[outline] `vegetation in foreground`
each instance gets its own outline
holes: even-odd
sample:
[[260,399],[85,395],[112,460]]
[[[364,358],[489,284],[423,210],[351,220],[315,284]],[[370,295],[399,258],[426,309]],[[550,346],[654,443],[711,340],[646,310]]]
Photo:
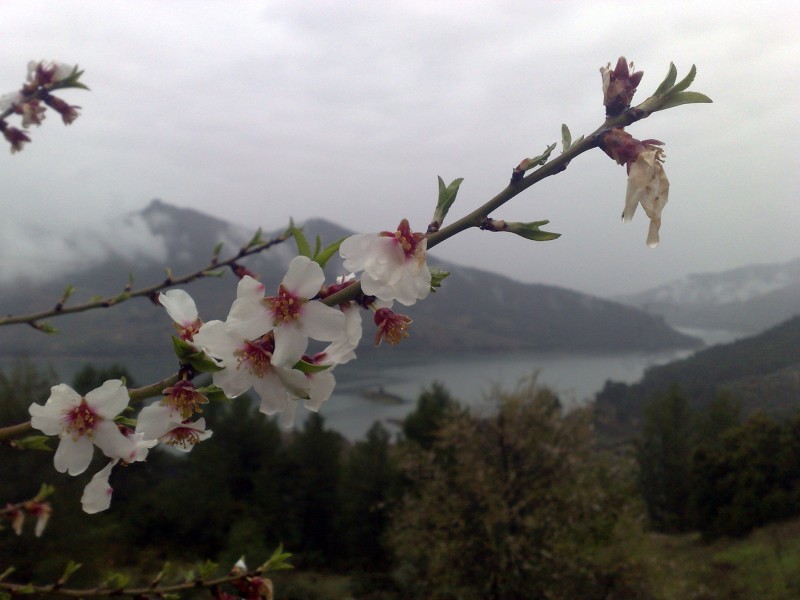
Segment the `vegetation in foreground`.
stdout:
[[[440,598],[661,599],[665,600],[786,599],[800,597],[800,521],[796,520],[800,483],[800,420],[774,421],[761,415],[742,421],[735,403],[723,396],[702,413],[691,412],[686,398],[676,389],[655,399],[646,412],[643,433],[632,453],[598,449],[589,408],[563,414],[556,396],[532,383],[511,393],[497,390],[483,413],[462,409],[440,385],[425,390],[396,440],[377,423],[364,440],[352,445],[314,416],[300,431],[287,434],[246,403],[210,406],[206,411],[218,443],[200,446],[188,456],[154,452],[157,469],[124,468],[114,483],[118,500],[110,513],[88,516],[76,509],[83,483],[54,473],[49,461],[39,453],[2,448],[0,459],[3,474],[23,466],[26,478],[0,478],[0,494],[8,501],[34,493],[42,481],[57,486],[54,515],[42,539],[0,531],[0,570],[14,564],[21,579],[49,582],[59,577],[68,558],[84,564],[70,582],[91,587],[116,572],[142,581],[161,570],[167,558],[177,570],[210,557],[225,571],[243,554],[254,563],[264,560],[280,542],[294,554],[295,571],[275,573],[276,598]],[[29,404],[46,395],[53,375],[21,362],[7,374],[0,372],[0,422],[17,420]],[[86,369],[76,376],[75,388],[91,389],[97,380],[126,373]]]

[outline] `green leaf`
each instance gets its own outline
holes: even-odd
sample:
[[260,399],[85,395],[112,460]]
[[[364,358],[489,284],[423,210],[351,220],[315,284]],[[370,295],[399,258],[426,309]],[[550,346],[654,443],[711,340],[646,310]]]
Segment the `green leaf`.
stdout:
[[293,368],[298,370],[306,374],[313,374],[317,373],[322,372],[331,368],[331,365],[319,365],[307,362],[302,359],[296,363]]
[[696,75],[696,66],[693,64],[689,72],[682,80],[672,87],[669,91],[670,94],[679,92],[683,91],[689,87],[694,80]]
[[36,435],[34,436],[28,436],[24,438],[16,440],[13,443],[16,448],[28,450],[36,450],[53,451],[48,445],[49,436]]
[[207,559],[204,563],[195,565],[195,571],[197,579],[205,579],[209,578],[214,575],[214,574],[218,568],[218,564],[211,561]]
[[430,286],[431,292],[435,293],[441,287],[442,281],[450,275],[450,272],[445,271],[437,268],[430,268],[431,276],[431,284]]
[[73,574],[82,567],[82,564],[76,562],[72,560],[69,560],[58,582],[62,584],[66,583]]
[[549,220],[543,220],[529,223],[521,223],[517,222],[513,223],[509,222],[507,231],[511,232],[527,239],[535,241],[547,241],[557,239],[562,234],[549,232],[540,230],[540,227],[549,223]]
[[568,150],[572,144],[572,140],[570,130],[566,124],[562,124],[561,131],[562,129],[562,145],[563,151]]
[[191,344],[172,335],[173,349],[180,362],[189,364],[196,370],[200,372],[215,372],[223,369],[216,362],[201,351],[197,351]]
[[59,332],[57,328],[48,322],[35,322],[34,326],[38,330],[46,334],[55,334]]
[[108,577],[104,583],[105,587],[110,590],[121,590],[125,588],[130,582],[130,578],[128,575],[118,572],[114,572]]
[[276,549],[268,560],[260,566],[258,570],[261,572],[265,572],[289,569],[295,568],[286,561],[293,555],[290,553],[284,552],[282,544]]
[[291,220],[288,231],[289,235],[294,236],[298,251],[298,255],[305,256],[309,258],[312,258],[311,248],[301,228],[297,228]]
[[554,143],[547,146],[545,151],[541,154],[535,157],[524,160],[521,164],[524,171],[530,170],[532,168],[536,166],[540,166],[545,164],[549,158],[552,152],[558,144]]
[[674,85],[677,75],[677,70],[674,63],[670,62],[670,64],[667,76],[665,78],[656,90],[652,96],[657,96],[664,93],[668,90]]
[[62,303],[66,302],[69,297],[73,294],[76,289],[72,284],[68,284],[65,289],[62,295],[61,301]]
[[699,103],[712,103],[713,101],[707,96],[701,93],[695,92],[678,92],[671,95],[661,104],[657,110],[663,110],[684,104]]
[[319,235],[318,234],[315,238],[315,248],[313,254],[315,258],[319,253],[321,246],[321,239]]
[[12,566],[6,569],[1,573],[0,574],[0,581],[4,580],[7,577],[14,572],[15,572],[16,568]]
[[259,244],[262,242],[262,229],[259,227],[254,235],[248,243],[246,248],[250,248]]
[[215,245],[211,254],[215,257],[219,256],[220,253],[222,249],[224,242],[220,242]]
[[39,491],[33,500],[40,502],[44,500],[55,492],[55,487],[47,483],[43,483],[40,487]]
[[445,185],[443,180],[439,175],[438,179],[439,195],[437,205],[434,215],[433,220],[441,226],[455,200],[460,186],[464,178],[458,178],[452,181],[449,185]]
[[338,251],[341,244],[347,238],[343,237],[323,249],[315,253],[313,260],[319,264],[323,269],[331,257]]
[[227,397],[221,388],[220,388],[214,384],[200,388],[196,388],[196,391],[206,397],[211,402],[217,401],[220,402],[230,403],[231,399]]
[[225,271],[221,269],[216,269],[218,270],[211,270],[203,271],[202,275],[206,276],[213,277],[220,277],[224,276],[225,272]]
[[118,416],[114,418],[114,422],[120,424],[130,427],[132,429],[134,429],[137,423],[137,420],[129,417]]

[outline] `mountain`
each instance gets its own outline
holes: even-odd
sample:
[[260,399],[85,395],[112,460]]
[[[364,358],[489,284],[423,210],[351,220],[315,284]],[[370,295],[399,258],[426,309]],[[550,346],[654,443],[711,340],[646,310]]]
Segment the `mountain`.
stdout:
[[630,385],[608,381],[603,390],[596,395],[596,404],[601,422],[609,429],[635,431],[640,423],[645,405],[656,395],[664,393],[675,384],[687,395],[693,408],[702,410],[720,393],[725,392],[740,403],[744,415],[757,411],[779,415],[793,412],[800,408],[800,315],[757,335],[704,349],[685,359],[649,368],[640,382]]
[[[651,351],[700,346],[700,341],[671,329],[662,319],[635,308],[561,288],[520,283],[499,275],[437,260],[434,253],[429,256],[429,263],[451,272],[439,292],[409,308],[397,309],[413,318],[410,337],[399,346],[380,350],[384,352],[420,351],[429,353],[519,350],[581,352]],[[180,208],[155,200],[143,211],[127,216],[102,244],[104,259],[86,270],[77,265],[65,272],[58,282],[31,277],[0,285],[0,314],[29,313],[55,304],[69,281],[77,290],[69,302],[80,303],[95,295],[109,296],[121,293],[128,281],[129,272],[134,274],[134,289],[165,280],[165,265],[178,277],[208,264],[215,243],[223,242],[222,258],[233,255],[253,237],[253,231],[190,209]],[[45,356],[117,357],[121,360],[138,353],[168,357],[172,349],[168,337],[174,331],[164,309],[140,297],[113,307],[50,319],[61,333],[49,336],[25,326],[3,327],[4,342],[0,353]],[[229,271],[222,277],[207,277],[185,286],[197,302],[202,319],[225,319],[235,294],[235,280]],[[241,263],[275,289],[297,249],[291,239],[253,257],[242,259]],[[352,233],[327,220],[309,220],[303,227],[310,241],[318,234],[326,244]],[[371,352],[372,326],[365,322],[364,341],[358,353]],[[327,265],[328,277],[343,273],[338,255]],[[131,245],[125,227],[137,227],[137,245]],[[277,232],[262,237],[271,239]],[[143,244],[149,252],[140,251]]]
[[751,265],[718,273],[694,274],[658,287],[639,293],[617,296],[613,299],[664,317],[669,324],[675,327],[725,330],[753,334],[764,330],[800,313],[800,258],[785,263],[777,264]]

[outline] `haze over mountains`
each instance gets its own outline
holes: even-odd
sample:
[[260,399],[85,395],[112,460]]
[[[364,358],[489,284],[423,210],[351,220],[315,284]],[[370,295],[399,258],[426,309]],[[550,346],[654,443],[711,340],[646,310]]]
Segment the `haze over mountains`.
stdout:
[[[411,337],[398,346],[385,351],[474,352],[521,350],[575,352],[651,351],[700,346],[700,341],[675,331],[660,318],[633,307],[568,290],[544,285],[524,284],[493,273],[438,261],[433,252],[428,262],[452,273],[438,294],[403,311],[414,319]],[[104,238],[98,233],[91,261],[81,262],[81,244],[75,243],[76,264],[43,281],[36,275],[36,265],[31,265],[30,277],[18,273],[12,282],[0,282],[0,314],[20,314],[44,309],[56,303],[68,282],[77,288],[69,303],[80,303],[95,295],[118,295],[133,273],[135,289],[164,280],[166,266],[178,277],[207,265],[215,243],[224,242],[221,258],[229,257],[250,240],[258,224],[249,230],[190,209],[178,208],[155,199],[147,208],[120,222]],[[134,299],[114,308],[60,317],[51,321],[62,333],[48,336],[24,326],[4,327],[3,352],[39,356],[67,355],[120,357],[142,352],[167,356],[170,352],[171,323],[164,310],[143,299]],[[197,301],[202,319],[224,319],[235,296],[235,278],[229,271],[222,277],[205,278],[186,287]],[[255,257],[241,261],[270,287],[278,285],[296,249],[291,239]],[[303,224],[309,240],[318,234],[326,244],[352,233],[328,221],[314,220]],[[129,250],[129,244],[114,245],[114,239],[127,240],[138,234],[147,251]],[[360,353],[370,351],[373,327],[367,323]],[[337,256],[328,264],[329,277],[343,273]]]
[[693,274],[658,287],[638,293],[618,296],[613,299],[662,316],[672,326],[686,328],[719,329],[750,334],[759,333],[800,313],[800,258],[779,264],[752,265],[717,273]]

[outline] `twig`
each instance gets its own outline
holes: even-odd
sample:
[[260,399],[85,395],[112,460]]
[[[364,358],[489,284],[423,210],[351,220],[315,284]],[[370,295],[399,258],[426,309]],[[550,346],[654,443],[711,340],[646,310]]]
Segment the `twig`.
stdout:
[[99,308],[107,308],[121,303],[131,298],[140,297],[151,297],[162,289],[191,282],[204,277],[212,276],[212,271],[220,267],[231,266],[239,259],[262,252],[275,245],[284,241],[290,237],[289,233],[284,233],[271,240],[251,246],[245,246],[234,256],[224,261],[218,261],[215,256],[206,267],[187,275],[177,278],[170,275],[161,283],[147,287],[135,290],[126,289],[118,295],[70,307],[64,307],[63,301],[59,301],[52,309],[26,315],[0,317],[0,326],[26,323],[37,329],[47,330],[38,322],[43,319],[69,314],[77,313]]

